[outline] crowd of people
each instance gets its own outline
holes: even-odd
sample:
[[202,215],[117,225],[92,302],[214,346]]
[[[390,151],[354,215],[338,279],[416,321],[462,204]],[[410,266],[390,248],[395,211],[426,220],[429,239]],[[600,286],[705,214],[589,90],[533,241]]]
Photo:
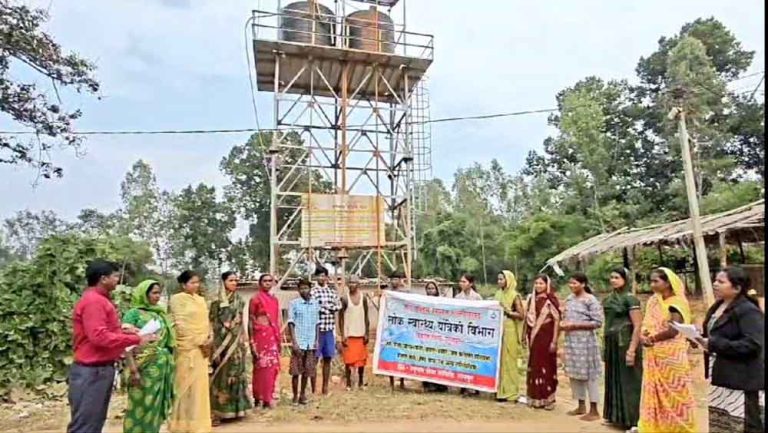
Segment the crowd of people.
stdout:
[[[705,316],[701,335],[690,341],[672,323],[691,324],[693,320],[682,280],[668,268],[655,269],[650,276],[651,295],[644,308],[628,287],[628,270],[619,267],[609,275],[612,292],[601,301],[596,298],[584,273],[571,274],[568,283],[571,294],[561,303],[547,274],[536,275],[530,296],[521,295],[513,272],[500,272],[495,300],[503,307],[504,317],[497,400],[549,411],[555,407],[558,382],[558,352],[562,335],[564,372],[569,381],[576,407],[567,413],[589,422],[600,420],[625,430],[645,432],[698,432],[688,351],[690,344],[704,349],[709,389],[709,432],[764,432],[764,314],[750,293],[750,281],[744,269],[732,267],[718,273],[714,282],[716,300]],[[283,339],[280,305],[273,293],[274,276],[261,274],[259,288],[247,304],[237,291],[239,277],[230,271],[223,274],[219,295],[209,306],[200,292],[201,276],[188,270],[177,277],[181,291],[170,298],[167,311],[159,303],[163,289],[158,281],[143,281],[134,291],[131,308],[121,320],[109,296],[120,280],[117,266],[98,259],[86,267],[88,287],[73,310],[74,360],[69,377],[69,399],[72,417],[67,432],[100,432],[105,422],[117,362],[124,358],[128,387],[128,405],[124,420],[124,432],[158,432],[165,421],[171,433],[210,432],[217,423],[243,418],[252,411],[274,408]],[[287,339],[291,344],[290,370],[293,405],[305,405],[316,392],[317,364],[321,363],[320,394],[328,395],[332,361],[340,349],[345,368],[346,389],[365,387],[365,370],[369,351],[370,305],[355,279],[350,280],[343,292],[329,283],[328,270],[317,267],[314,285],[306,278],[298,283],[299,296],[288,304]],[[462,275],[455,299],[481,300],[471,275]],[[401,274],[391,276],[388,290],[408,292]],[[426,392],[449,392],[447,385],[422,383]],[[442,296],[436,283],[429,281],[424,289],[427,296]],[[527,354],[527,371],[518,368],[518,360]],[[140,330],[154,324],[154,332],[145,335]],[[463,389],[458,392],[468,397],[480,393]],[[395,389],[395,377],[389,377],[390,388]],[[603,328],[602,349],[598,330]]]

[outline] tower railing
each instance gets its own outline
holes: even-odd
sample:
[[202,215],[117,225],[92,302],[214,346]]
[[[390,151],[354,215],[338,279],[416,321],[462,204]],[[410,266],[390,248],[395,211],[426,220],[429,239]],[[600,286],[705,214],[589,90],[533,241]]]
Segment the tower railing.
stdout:
[[[317,12],[311,12],[283,8],[282,11],[274,12],[259,10],[252,10],[252,30],[254,39],[282,41],[288,43],[293,43],[284,39],[280,32],[288,32],[308,36],[309,41],[299,43],[306,45],[312,45],[372,52],[429,60],[433,60],[434,44],[434,36],[405,30],[403,25],[395,23],[383,23],[378,21],[355,17],[350,21],[349,16],[345,17]],[[281,27],[280,22],[284,19],[307,21],[309,30]],[[379,49],[374,51],[351,48],[356,45],[370,45],[373,42]],[[331,41],[331,45],[320,43],[320,39],[328,37]],[[354,29],[358,29],[362,36],[352,35]],[[389,33],[394,34],[392,39],[384,37]],[[322,27],[330,27],[332,31],[325,31]],[[371,38],[365,34],[373,33]],[[303,13],[307,16],[298,16]]]

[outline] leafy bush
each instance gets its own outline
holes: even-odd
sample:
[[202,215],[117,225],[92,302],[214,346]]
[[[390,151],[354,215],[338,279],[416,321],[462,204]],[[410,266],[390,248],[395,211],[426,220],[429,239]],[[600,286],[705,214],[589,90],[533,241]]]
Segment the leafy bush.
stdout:
[[129,281],[137,274],[147,274],[146,265],[151,262],[151,252],[146,246],[126,238],[91,238],[73,234],[52,237],[44,241],[31,261],[13,263],[0,272],[0,397],[7,395],[13,387],[20,386],[40,389],[47,383],[65,380],[68,366],[72,361],[72,335],[71,320],[73,307],[85,286],[85,268],[88,262],[97,258],[112,260],[122,265]]

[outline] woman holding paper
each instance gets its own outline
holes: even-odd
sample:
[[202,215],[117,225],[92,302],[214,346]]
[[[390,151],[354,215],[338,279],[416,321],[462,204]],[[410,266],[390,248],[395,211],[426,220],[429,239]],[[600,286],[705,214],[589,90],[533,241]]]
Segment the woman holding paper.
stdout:
[[604,340],[604,356],[606,372],[603,417],[608,423],[626,430],[636,426],[639,418],[639,408],[642,383],[642,361],[639,340],[640,342],[642,314],[640,301],[628,289],[628,271],[624,268],[617,268],[610,273],[610,281],[613,291],[603,301],[605,319]]
[[210,307],[210,319],[213,331],[213,353],[211,360],[213,371],[211,379],[211,403],[214,425],[218,424],[222,419],[231,420],[245,417],[247,412],[252,406],[248,393],[249,381],[247,373],[246,364],[249,348],[243,320],[245,305],[243,298],[237,293],[238,277],[234,272],[228,271],[221,275],[222,284],[218,299],[213,301]]
[[499,288],[495,295],[495,300],[499,302],[503,308],[505,318],[504,322],[500,365],[499,386],[496,399],[500,401],[510,401],[517,402],[520,390],[520,376],[517,363],[522,341],[522,322],[525,317],[523,303],[516,289],[517,283],[515,276],[512,272],[506,270],[500,273],[497,280]]
[[177,397],[172,407],[169,429],[171,433],[210,433],[212,430],[208,371],[211,342],[208,309],[204,298],[198,293],[201,282],[200,275],[188,270],[181,273],[177,279],[183,290],[170,298],[170,311],[176,331],[177,341],[176,360],[177,370],[175,382]]
[[638,429],[641,433],[661,432],[680,433],[693,433],[698,431],[695,420],[695,402],[689,363],[687,354],[688,344],[685,338],[674,328],[670,326],[670,322],[691,324],[691,312],[687,301],[683,282],[674,272],[666,268],[660,268],[651,272],[650,285],[654,293],[648,301],[641,329],[641,342],[644,346],[643,359],[643,378]]
[[742,269],[735,266],[717,274],[713,289],[719,299],[707,312],[704,322],[704,335],[695,340],[705,351],[705,373],[711,380],[709,395],[709,433],[730,432],[765,432],[764,421],[760,418],[764,411],[764,391],[765,387],[764,370],[764,316],[756,300],[747,294],[750,286],[749,275]]
[[174,364],[173,351],[175,340],[170,320],[164,308],[158,304],[162,291],[160,284],[153,280],[145,280],[134,289],[132,298],[131,309],[124,315],[123,322],[141,329],[147,326],[160,329],[153,333],[158,336],[158,340],[143,347],[131,350],[126,357],[130,373],[127,390],[128,398],[127,408],[123,424],[123,432],[128,433],[157,433],[169,414],[174,396]]

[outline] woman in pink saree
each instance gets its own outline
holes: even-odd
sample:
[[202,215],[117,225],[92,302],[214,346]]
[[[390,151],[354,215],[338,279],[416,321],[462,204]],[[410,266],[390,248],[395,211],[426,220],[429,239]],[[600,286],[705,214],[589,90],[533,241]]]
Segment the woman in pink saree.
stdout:
[[252,297],[249,306],[249,320],[251,335],[251,350],[253,357],[253,376],[252,380],[254,404],[255,409],[261,406],[267,409],[272,408],[274,391],[277,376],[280,366],[281,337],[280,332],[280,312],[279,303],[276,297],[269,293],[272,287],[274,279],[270,274],[262,274],[259,279],[259,292]]

